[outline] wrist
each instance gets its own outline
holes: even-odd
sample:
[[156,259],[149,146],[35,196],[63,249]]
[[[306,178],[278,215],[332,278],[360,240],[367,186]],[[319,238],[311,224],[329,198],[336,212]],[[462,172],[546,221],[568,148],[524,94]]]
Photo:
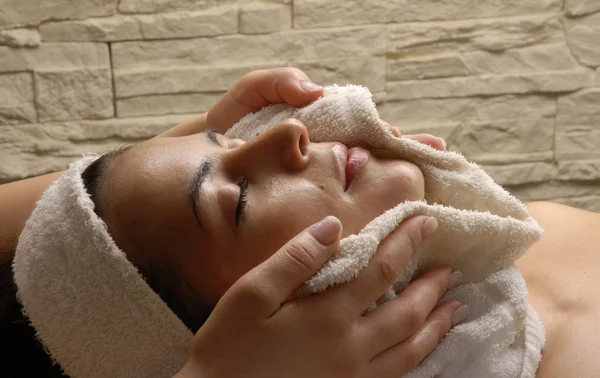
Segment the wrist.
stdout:
[[159,135],[157,137],[177,137],[191,135],[201,132],[208,128],[207,121],[207,113],[203,113],[198,117],[183,122]]

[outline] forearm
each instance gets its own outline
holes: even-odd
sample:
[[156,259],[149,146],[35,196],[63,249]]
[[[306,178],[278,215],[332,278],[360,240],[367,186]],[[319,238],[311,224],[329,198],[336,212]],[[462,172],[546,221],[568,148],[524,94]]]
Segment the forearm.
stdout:
[[35,207],[35,203],[41,198],[42,194],[49,186],[54,181],[63,173],[57,172],[49,174],[15,182],[7,184],[0,185],[0,214],[2,215],[0,221],[0,254],[8,253],[15,250],[20,233]]
[[[204,113],[198,117],[188,120],[166,131],[157,137],[177,137],[191,135],[202,131],[208,128],[207,119],[207,113]],[[224,131],[218,130],[216,132],[222,132]]]

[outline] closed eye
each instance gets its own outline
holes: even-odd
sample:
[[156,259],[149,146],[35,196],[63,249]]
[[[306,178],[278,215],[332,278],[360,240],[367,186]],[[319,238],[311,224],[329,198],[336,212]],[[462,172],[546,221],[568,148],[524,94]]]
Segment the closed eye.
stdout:
[[236,207],[235,222],[236,226],[239,225],[240,221],[244,219],[245,213],[245,207],[247,203],[248,187],[248,181],[246,178],[242,177],[238,183],[240,191],[237,208]]

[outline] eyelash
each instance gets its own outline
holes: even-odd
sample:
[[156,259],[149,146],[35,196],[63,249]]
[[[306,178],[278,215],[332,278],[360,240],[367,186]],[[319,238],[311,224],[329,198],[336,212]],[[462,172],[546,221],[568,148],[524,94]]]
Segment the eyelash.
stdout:
[[244,215],[244,210],[247,203],[248,185],[248,181],[246,178],[242,177],[238,183],[238,185],[240,188],[240,193],[238,203],[238,205],[236,209],[235,220],[237,226]]

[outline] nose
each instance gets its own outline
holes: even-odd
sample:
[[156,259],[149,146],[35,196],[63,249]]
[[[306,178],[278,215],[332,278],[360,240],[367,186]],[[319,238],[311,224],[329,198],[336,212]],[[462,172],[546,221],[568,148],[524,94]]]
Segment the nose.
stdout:
[[274,171],[295,172],[302,170],[308,164],[308,148],[310,144],[306,127],[299,120],[290,119],[280,123],[249,141],[231,150],[226,159],[228,165],[236,175],[247,175],[251,172],[256,173],[262,172],[269,173],[274,173]]

